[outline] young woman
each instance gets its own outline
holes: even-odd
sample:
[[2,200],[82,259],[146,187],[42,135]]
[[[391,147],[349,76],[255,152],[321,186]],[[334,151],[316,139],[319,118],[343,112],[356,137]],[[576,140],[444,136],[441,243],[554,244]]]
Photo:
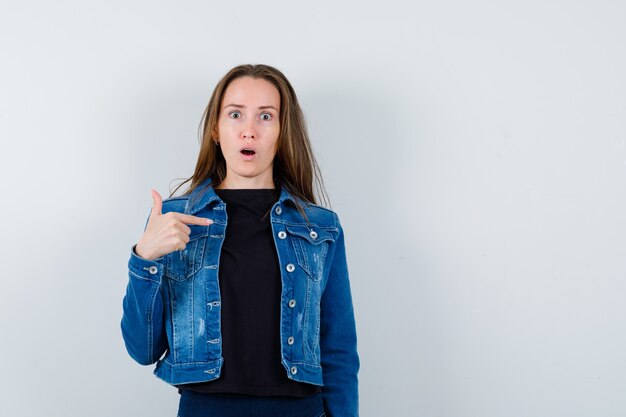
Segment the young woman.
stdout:
[[129,279],[123,303],[122,333],[129,355],[140,364],[156,364],[155,375],[178,388],[180,396],[179,417],[216,416],[345,417],[358,415],[358,357],[354,315],[346,260],[343,230],[336,213],[316,204],[313,182],[325,194],[296,95],[287,78],[277,69],[264,65],[241,65],[230,70],[216,85],[203,117],[203,137],[194,175],[181,184],[192,181],[184,195],[164,200],[152,189],[153,205],[143,235],[132,248],[129,263]]

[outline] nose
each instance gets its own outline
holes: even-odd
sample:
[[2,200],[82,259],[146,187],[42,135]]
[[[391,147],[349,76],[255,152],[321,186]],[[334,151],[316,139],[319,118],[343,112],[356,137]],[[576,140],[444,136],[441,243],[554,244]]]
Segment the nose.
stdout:
[[247,123],[243,130],[241,135],[243,140],[244,139],[254,139],[257,137],[256,132],[253,125],[254,123],[253,121],[248,123]]

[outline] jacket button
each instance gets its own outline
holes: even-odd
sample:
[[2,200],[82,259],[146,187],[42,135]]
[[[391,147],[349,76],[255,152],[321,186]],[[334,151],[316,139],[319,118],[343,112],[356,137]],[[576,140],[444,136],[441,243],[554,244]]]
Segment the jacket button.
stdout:
[[292,264],[290,263],[286,265],[286,270],[289,272],[293,272],[295,270],[295,266]]
[[157,266],[151,265],[153,266],[150,266],[148,270],[150,274],[157,274],[158,270]]
[[296,303],[296,300],[295,299],[291,299],[290,301],[289,299],[288,306],[291,308],[295,307]]
[[291,374],[295,374],[294,375],[297,373],[297,368],[294,366],[292,366],[290,370]]
[[310,231],[310,235],[312,239],[316,239],[318,235],[316,231],[312,230]]
[[288,341],[287,341],[289,345],[293,345],[294,341],[294,337],[292,336],[291,335],[288,339]]
[[281,239],[285,239],[286,237],[286,233],[284,231],[280,231],[278,234],[278,237]]
[[276,206],[275,213],[278,215],[280,215],[282,211],[281,207],[279,205],[277,208]]

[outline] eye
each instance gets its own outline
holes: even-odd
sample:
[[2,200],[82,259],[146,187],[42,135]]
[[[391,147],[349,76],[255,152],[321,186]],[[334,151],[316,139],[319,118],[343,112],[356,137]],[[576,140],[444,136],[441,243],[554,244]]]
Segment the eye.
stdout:
[[232,117],[231,118],[237,119],[241,117],[241,115],[239,111],[234,111],[228,114]]
[[260,117],[262,118],[260,119],[267,121],[267,120],[271,120],[272,116],[270,113],[262,113]]

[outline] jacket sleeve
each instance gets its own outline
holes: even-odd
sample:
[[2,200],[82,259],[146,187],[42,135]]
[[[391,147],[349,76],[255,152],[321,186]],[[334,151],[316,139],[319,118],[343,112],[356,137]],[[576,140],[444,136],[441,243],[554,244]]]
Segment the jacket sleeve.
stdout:
[[322,391],[325,411],[328,417],[358,417],[359,413],[358,402],[358,372],[360,365],[359,357],[357,351],[357,342],[356,327],[349,281],[343,230],[335,214],[336,223],[339,229],[339,234],[335,244],[334,256],[332,258],[328,280],[321,299],[320,316],[320,350],[324,384]]
[[163,318],[163,301],[160,290],[163,273],[163,257],[152,260],[145,259],[135,253],[135,245],[133,245],[128,263],[128,282],[123,302],[123,315],[121,321],[121,330],[126,349],[131,357],[137,362],[143,365],[147,365],[157,362],[168,347]]

